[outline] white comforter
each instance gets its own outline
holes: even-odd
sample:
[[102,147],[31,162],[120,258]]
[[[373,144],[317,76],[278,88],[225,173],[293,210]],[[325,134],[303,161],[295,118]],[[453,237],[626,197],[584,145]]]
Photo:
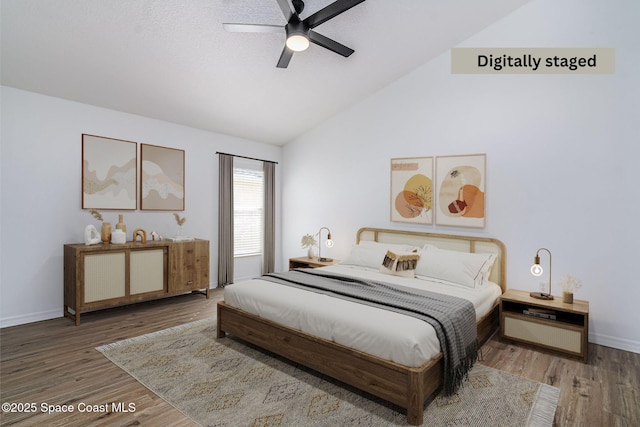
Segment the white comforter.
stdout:
[[[259,279],[254,279],[227,286],[224,293],[224,301],[234,307],[287,326],[406,366],[419,367],[440,352],[440,345],[433,327],[424,321],[405,315],[279,284]],[[322,268],[327,271],[397,284],[408,287],[415,287],[464,298],[473,303],[478,320],[490,311],[501,293],[499,285],[489,283],[478,288],[472,288],[419,278],[406,278],[382,274],[372,269],[342,265],[336,265]]]

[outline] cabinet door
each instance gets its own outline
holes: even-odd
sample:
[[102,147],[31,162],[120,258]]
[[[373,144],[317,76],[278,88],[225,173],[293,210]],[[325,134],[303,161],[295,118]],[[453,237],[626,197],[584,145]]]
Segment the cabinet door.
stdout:
[[118,251],[120,252],[101,253],[84,255],[84,296],[83,303],[88,303],[122,297],[126,295],[126,251]]
[[151,250],[147,249],[143,250],[132,250],[130,253],[130,295],[152,292],[164,292],[165,288],[165,250],[161,248]]
[[170,293],[185,292],[202,289],[209,287],[209,241],[201,241],[181,242],[177,242],[172,245],[170,251],[171,264],[170,271]]

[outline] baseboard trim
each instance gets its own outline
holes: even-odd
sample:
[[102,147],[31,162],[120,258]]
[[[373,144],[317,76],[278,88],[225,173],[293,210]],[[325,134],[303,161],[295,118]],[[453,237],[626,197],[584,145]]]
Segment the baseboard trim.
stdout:
[[0,328],[15,326],[41,321],[64,317],[62,309],[56,309],[41,312],[33,313],[22,315],[0,318]]
[[613,348],[627,351],[640,354],[640,342],[617,337],[608,336],[600,334],[589,334],[589,342],[600,345]]

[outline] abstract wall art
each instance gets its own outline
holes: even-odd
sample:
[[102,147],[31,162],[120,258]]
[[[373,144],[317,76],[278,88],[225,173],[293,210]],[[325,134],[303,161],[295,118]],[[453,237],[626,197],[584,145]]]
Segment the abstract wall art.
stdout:
[[433,224],[433,205],[432,201],[433,187],[433,157],[420,157],[418,158],[397,158],[391,159],[391,198],[390,202],[391,212],[391,221],[424,224]]
[[445,156],[436,157],[436,199],[437,205],[435,219],[437,225],[485,228],[486,161],[486,154],[481,154],[469,155]]
[[82,134],[82,208],[130,210],[135,210],[137,206],[137,143],[133,142],[86,134]]
[[184,186],[185,164],[185,151],[183,150],[146,144],[141,144],[141,210],[160,210],[183,211],[185,202]]

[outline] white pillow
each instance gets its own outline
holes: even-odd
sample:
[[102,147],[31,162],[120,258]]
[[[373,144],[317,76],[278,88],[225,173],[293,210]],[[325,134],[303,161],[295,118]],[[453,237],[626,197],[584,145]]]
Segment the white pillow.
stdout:
[[410,251],[417,248],[411,245],[399,244],[382,243],[371,241],[362,241],[358,244],[353,246],[349,255],[341,263],[341,264],[367,267],[377,269],[379,268],[385,255],[388,250],[395,251]]
[[406,251],[394,251],[388,250],[386,253],[379,270],[381,273],[394,275],[402,277],[407,277],[411,278],[415,277],[415,271],[417,263],[420,257],[418,250],[408,252]]
[[440,249],[432,245],[425,245],[421,252],[421,257],[415,272],[416,276],[424,276],[443,280],[459,284],[470,288],[474,288],[482,285],[484,281],[488,281],[492,267],[496,258],[496,254],[484,253],[469,253]]

